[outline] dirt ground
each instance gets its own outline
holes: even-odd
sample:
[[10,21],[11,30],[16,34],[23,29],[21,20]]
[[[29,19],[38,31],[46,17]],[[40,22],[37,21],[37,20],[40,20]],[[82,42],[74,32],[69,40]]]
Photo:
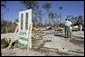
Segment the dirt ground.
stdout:
[[[5,48],[1,48],[1,56],[84,56],[84,31],[80,31],[74,32],[76,31],[72,32],[72,38],[64,38],[64,34],[62,33],[57,32],[53,30],[49,30],[45,31],[47,30],[41,30],[43,31],[42,38],[43,39],[32,39],[32,49],[30,49],[27,53],[27,49],[22,49],[15,46],[14,47],[9,49]],[[5,37],[10,38],[8,37],[12,37],[10,36],[14,37],[12,36],[16,34],[10,33],[6,34],[1,34],[1,39],[3,39]],[[59,34],[61,35],[55,35],[56,33]]]

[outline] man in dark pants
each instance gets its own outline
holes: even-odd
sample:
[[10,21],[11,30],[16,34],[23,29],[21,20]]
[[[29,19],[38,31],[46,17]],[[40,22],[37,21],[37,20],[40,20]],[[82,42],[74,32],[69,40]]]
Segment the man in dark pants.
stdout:
[[65,36],[67,39],[68,35],[68,28],[69,27],[65,26]]
[[65,36],[66,38],[70,37],[70,27],[72,24],[70,20],[71,19],[66,19],[65,24]]

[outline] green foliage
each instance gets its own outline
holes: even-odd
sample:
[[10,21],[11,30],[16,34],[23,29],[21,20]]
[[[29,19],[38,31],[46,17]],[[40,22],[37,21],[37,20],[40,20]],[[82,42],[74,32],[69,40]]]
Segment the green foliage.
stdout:
[[37,15],[41,15],[37,12],[39,12],[39,2],[37,1],[21,1],[21,5],[22,3],[26,8],[27,9],[32,9],[33,10],[32,14],[33,13],[32,17],[33,15],[32,22],[33,20],[33,25],[35,25],[36,26],[38,22],[38,19],[41,18]]
[[7,21],[5,20],[1,20],[1,33],[14,32],[15,29],[17,25],[16,22]]
[[46,4],[43,5],[44,10],[45,8],[48,13],[49,23],[50,26],[50,20],[49,11],[51,7],[51,3],[49,3],[48,1],[44,3]]
[[83,16],[79,15],[81,16],[72,17],[71,20],[73,24],[74,25],[78,25],[83,24],[84,21]]
[[60,10],[64,9],[62,8],[64,7],[59,7]]
[[44,8],[49,12],[50,7],[51,9],[51,4],[47,2],[43,5],[43,9]]
[[21,1],[22,4],[25,5],[26,8],[29,9],[33,9],[38,8],[38,1]]

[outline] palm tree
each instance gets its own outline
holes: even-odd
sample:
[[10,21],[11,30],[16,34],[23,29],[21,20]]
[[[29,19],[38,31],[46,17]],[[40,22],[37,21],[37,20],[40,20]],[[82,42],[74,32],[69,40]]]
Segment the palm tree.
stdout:
[[21,5],[22,3],[26,8],[27,9],[32,9],[33,10],[32,14],[33,12],[32,16],[33,16],[32,22],[33,20],[33,25],[38,26],[36,25],[38,17],[38,12],[37,14],[39,7],[39,1],[21,1]]
[[6,1],[1,1],[1,7],[7,8],[6,7],[6,5],[4,5],[8,2]]
[[49,15],[49,19],[53,21],[54,25],[55,25],[54,19],[55,17],[55,13],[50,12]]
[[83,21],[83,16],[75,16],[77,17],[72,17],[71,20],[73,24],[74,25],[78,25],[79,26],[79,30],[82,31],[82,27]]
[[59,7],[60,11],[60,24],[61,22],[62,17],[61,14],[61,10],[64,8],[61,6]]
[[83,16],[78,16],[78,21],[77,21],[79,26],[79,30],[82,31],[82,27],[83,21]]
[[34,9],[34,7],[37,7],[38,3],[38,1],[21,1],[21,5],[22,4],[28,9]]
[[[43,6],[44,10],[45,8],[48,14],[51,7],[51,4],[48,2],[46,2]],[[50,19],[49,21],[49,26],[50,24]],[[49,13],[48,16],[49,18]]]
[[54,13],[55,17],[55,28],[57,24],[57,28],[58,26],[59,21],[58,18],[59,20],[59,15],[56,13]]
[[4,19],[4,9],[6,9],[6,3],[8,2],[4,1],[1,1],[1,20]]
[[41,10],[38,11],[39,23],[41,27],[42,23],[42,18],[41,20],[42,16]]

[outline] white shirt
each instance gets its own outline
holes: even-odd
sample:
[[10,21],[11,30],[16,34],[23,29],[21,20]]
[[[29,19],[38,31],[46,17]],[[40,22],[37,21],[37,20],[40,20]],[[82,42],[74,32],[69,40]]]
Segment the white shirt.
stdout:
[[71,26],[72,24],[72,22],[67,20],[66,22],[65,20],[65,26]]

